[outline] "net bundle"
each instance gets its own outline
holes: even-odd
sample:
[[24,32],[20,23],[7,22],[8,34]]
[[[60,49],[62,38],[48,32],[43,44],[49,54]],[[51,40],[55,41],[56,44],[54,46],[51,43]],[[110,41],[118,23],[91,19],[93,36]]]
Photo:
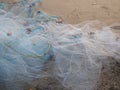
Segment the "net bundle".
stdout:
[[[35,11],[34,7],[34,3],[30,1],[25,3],[19,3],[20,6],[14,5],[10,10],[6,11],[4,9],[0,9],[0,65],[0,86],[7,90],[24,90],[25,84],[30,82],[38,78],[43,74],[40,72],[44,66],[45,62],[54,58],[55,62],[54,73],[57,78],[65,87],[69,88],[69,87],[73,90],[94,90],[95,87],[100,75],[102,66],[105,63],[109,62],[109,57],[113,57],[119,61],[120,59],[120,39],[116,37],[116,36],[111,30],[110,26],[106,26],[106,25],[98,21],[89,21],[76,25],[66,24],[62,24],[56,23],[57,17],[55,16],[49,16],[46,14],[39,11]],[[96,27],[100,24],[100,28]]]

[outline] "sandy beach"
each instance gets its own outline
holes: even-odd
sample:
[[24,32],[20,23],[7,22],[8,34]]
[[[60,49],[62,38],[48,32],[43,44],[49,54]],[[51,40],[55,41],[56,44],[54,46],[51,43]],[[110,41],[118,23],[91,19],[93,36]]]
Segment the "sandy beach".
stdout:
[[[38,10],[40,10],[48,14],[49,15],[56,15],[62,17],[65,23],[77,24],[83,22],[83,21],[94,20],[99,20],[108,24],[116,23],[120,23],[120,0],[49,0],[51,1],[46,0],[42,0],[42,1],[38,6]],[[18,1],[20,0],[0,0],[0,1],[10,3],[11,1],[13,2]]]
[[62,17],[66,23],[78,24],[78,23],[88,20],[99,20],[106,23],[110,24],[115,23],[119,23],[120,21],[120,0],[53,0],[47,1],[49,0],[43,0],[41,4],[40,3],[39,8],[40,10],[45,12],[51,15],[56,15]]

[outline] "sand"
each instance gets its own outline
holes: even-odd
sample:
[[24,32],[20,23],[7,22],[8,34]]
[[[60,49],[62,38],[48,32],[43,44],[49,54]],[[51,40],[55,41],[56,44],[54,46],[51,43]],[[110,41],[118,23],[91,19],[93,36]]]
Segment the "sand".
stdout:
[[[83,21],[92,20],[99,20],[108,24],[116,23],[120,23],[120,0],[48,0],[50,1],[46,0],[42,0],[42,3],[39,4],[38,9],[39,10],[43,11],[50,15],[56,15],[62,17],[65,23],[77,24],[83,22]],[[0,1],[7,2],[7,3],[13,1],[11,2],[20,1],[18,0],[0,0]]]
[[[64,23],[76,24],[80,24],[79,23],[91,20],[98,20],[109,25],[117,23],[119,23],[116,25],[120,26],[120,0],[53,0],[47,1],[49,0],[43,0],[42,3],[39,4],[38,10],[40,10],[48,14],[49,15],[55,15],[59,16],[63,18]],[[113,32],[115,32],[117,36],[120,36],[120,29],[113,29]]]
[[40,3],[39,8],[40,10],[45,12],[51,15],[55,15],[60,16],[64,19],[64,22],[73,24],[77,24],[84,21],[89,20],[99,20],[108,24],[116,23],[120,22],[120,0],[53,0],[47,1],[49,0],[43,0],[41,4]]

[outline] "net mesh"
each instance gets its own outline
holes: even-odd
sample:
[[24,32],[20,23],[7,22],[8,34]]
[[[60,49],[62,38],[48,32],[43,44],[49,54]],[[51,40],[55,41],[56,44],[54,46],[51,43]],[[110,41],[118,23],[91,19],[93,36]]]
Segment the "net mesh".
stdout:
[[[105,24],[98,21],[88,21],[77,25],[63,24],[56,23],[57,17],[49,16],[45,14],[40,12],[36,14],[32,14],[32,12],[36,13],[34,9],[31,9],[30,4],[31,6],[31,2],[30,2],[26,4],[24,3],[21,4],[26,6],[20,6],[14,5],[12,9],[10,9],[9,12],[4,11],[6,10],[0,9],[0,64],[0,85],[5,84],[6,90],[24,90],[24,87],[25,83],[28,83],[33,80],[40,77],[42,74],[40,72],[43,67],[44,63],[48,60],[51,60],[51,57],[54,57],[55,61],[55,64],[54,73],[59,81],[66,87],[70,87],[74,90],[94,90],[101,71],[102,64],[109,62],[108,57],[112,57],[116,58],[116,60],[120,61],[120,41],[111,30],[110,26],[106,26]],[[28,15],[33,15],[33,16],[32,17]]]

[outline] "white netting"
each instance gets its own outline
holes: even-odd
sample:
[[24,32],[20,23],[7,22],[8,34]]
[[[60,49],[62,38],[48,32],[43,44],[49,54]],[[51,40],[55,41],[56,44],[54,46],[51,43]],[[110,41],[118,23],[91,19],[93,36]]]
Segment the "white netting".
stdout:
[[[4,10],[0,10],[0,66],[0,85],[4,83],[7,88],[7,90],[23,90],[24,86],[25,83],[29,83],[29,81],[33,80],[40,77],[43,73],[40,73],[41,69],[46,61],[46,60],[50,60],[53,56],[54,54],[55,62],[55,67],[54,72],[56,76],[61,82],[65,87],[70,87],[74,90],[92,90],[94,89],[98,79],[101,72],[101,70],[102,64],[109,61],[107,58],[109,57],[113,57],[118,60],[120,60],[120,39],[117,39],[117,38],[111,30],[111,28],[102,23],[98,21],[91,21],[77,25],[74,26],[69,24],[59,24],[55,22],[52,17],[47,16],[43,14],[39,16],[35,16],[31,19],[29,16],[17,14],[12,12],[5,12]],[[27,11],[25,11],[23,14],[27,14]],[[24,10],[27,10],[26,6],[25,8],[24,6]],[[20,9],[18,8],[21,12],[21,7]]]
[[81,26],[82,25],[76,25],[76,27],[71,25],[55,25],[52,23],[51,22],[47,29],[51,31],[48,31],[52,34],[51,37],[52,44],[55,56],[55,62],[56,66],[55,71],[58,76],[60,81],[67,87],[71,87],[74,90],[92,90],[94,89],[98,79],[101,71],[102,63],[109,62],[108,57],[115,57],[118,61],[120,58],[120,40],[116,40],[116,36],[114,35],[109,27],[102,27],[102,29],[98,30],[94,28],[93,28],[88,24],[95,24],[93,23],[102,24],[99,22],[93,21],[90,22],[85,24]]

